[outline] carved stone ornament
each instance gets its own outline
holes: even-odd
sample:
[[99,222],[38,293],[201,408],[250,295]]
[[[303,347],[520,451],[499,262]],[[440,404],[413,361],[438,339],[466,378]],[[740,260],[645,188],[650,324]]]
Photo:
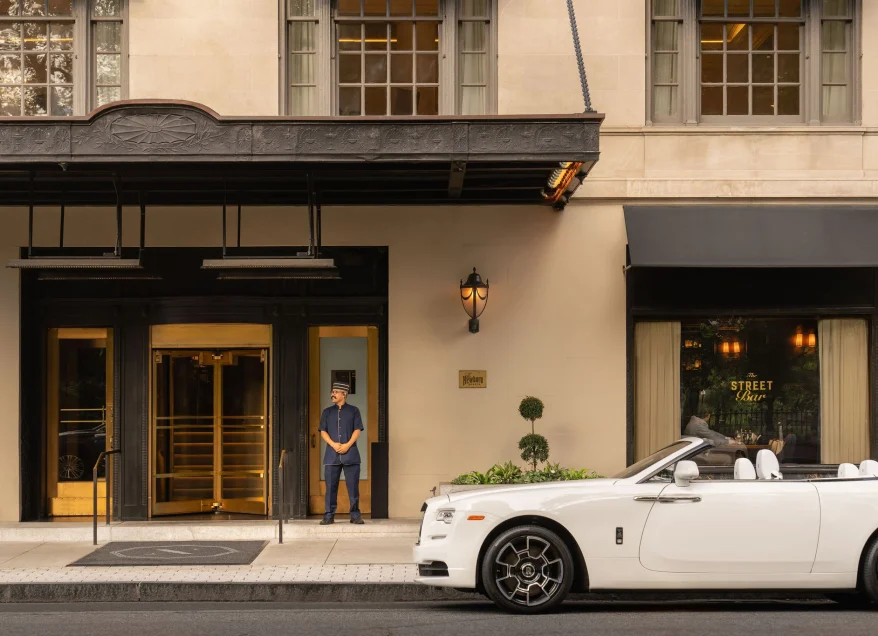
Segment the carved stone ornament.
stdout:
[[524,118],[397,118],[357,120],[324,118],[305,119],[279,118],[270,120],[220,117],[200,105],[188,103],[127,101],[101,108],[90,116],[50,120],[0,120],[0,163],[57,158],[148,160],[159,155],[166,161],[208,158],[215,160],[310,161],[352,160],[357,161],[424,159],[438,160],[597,161],[601,115],[536,116]]

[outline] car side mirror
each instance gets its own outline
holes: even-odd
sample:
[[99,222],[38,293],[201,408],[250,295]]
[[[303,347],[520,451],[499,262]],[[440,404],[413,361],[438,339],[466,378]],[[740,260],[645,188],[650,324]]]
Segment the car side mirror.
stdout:
[[689,460],[685,460],[677,463],[674,473],[675,484],[679,487],[687,487],[691,484],[689,482],[698,478],[699,476],[699,470],[697,464],[694,462]]

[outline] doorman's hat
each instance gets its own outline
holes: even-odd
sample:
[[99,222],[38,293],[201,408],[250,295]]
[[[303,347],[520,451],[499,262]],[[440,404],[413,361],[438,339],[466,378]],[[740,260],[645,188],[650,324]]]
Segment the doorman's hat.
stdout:
[[346,394],[350,392],[350,388],[349,384],[341,382],[335,382],[332,386],[332,390],[340,390],[345,392]]

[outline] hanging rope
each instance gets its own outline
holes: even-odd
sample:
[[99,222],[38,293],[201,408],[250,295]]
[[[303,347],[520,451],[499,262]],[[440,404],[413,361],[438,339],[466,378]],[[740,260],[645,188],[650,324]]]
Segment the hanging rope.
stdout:
[[579,71],[585,107],[585,112],[595,112],[592,106],[587,81],[581,49],[578,31],[573,4],[573,0],[567,0],[567,5],[575,50]]

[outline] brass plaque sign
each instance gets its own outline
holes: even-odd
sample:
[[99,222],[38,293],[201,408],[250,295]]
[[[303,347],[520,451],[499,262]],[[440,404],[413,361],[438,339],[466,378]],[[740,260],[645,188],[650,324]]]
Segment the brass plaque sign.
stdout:
[[459,370],[459,388],[486,388],[487,384],[487,374],[486,370]]

